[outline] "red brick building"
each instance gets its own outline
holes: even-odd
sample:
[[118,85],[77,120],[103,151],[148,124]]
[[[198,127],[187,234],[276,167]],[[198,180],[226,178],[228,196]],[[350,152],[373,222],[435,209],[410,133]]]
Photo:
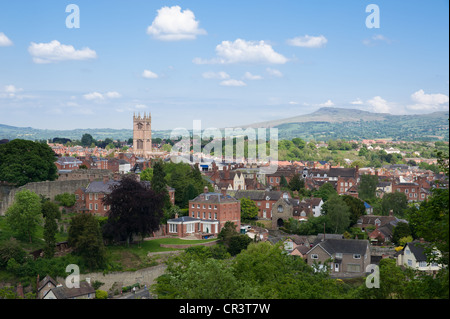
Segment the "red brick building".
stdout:
[[194,236],[198,238],[213,237],[218,235],[227,221],[233,222],[236,226],[236,230],[240,232],[240,201],[226,194],[226,189],[219,193],[208,192],[206,187],[204,193],[189,201],[189,216],[176,217],[167,221],[167,234],[177,235],[179,237]]

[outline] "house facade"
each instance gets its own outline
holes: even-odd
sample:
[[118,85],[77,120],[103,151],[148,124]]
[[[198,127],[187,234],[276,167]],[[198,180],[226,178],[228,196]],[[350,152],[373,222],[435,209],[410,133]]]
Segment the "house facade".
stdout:
[[272,219],[272,208],[275,203],[281,198],[291,198],[290,193],[288,192],[275,191],[261,190],[240,190],[235,193],[234,197],[239,200],[245,197],[252,200],[258,208],[258,219]]
[[236,226],[236,231],[240,232],[240,220],[241,216],[240,209],[240,201],[227,194],[224,188],[221,193],[209,192],[206,187],[203,193],[189,201],[189,216],[176,217],[167,221],[166,230],[167,234],[182,237],[193,236],[201,239],[207,237],[216,236],[228,221],[233,222]]
[[318,270],[325,271],[329,271],[331,276],[339,278],[354,277],[364,276],[366,272],[366,267],[371,263],[370,248],[369,241],[365,240],[349,239],[325,239],[313,246],[306,254],[307,256],[307,264],[314,267]]
[[[406,244],[402,250],[397,256],[397,265],[400,266],[412,268],[421,271],[429,273],[434,273],[439,271],[443,266],[435,262],[428,262],[427,257],[425,253],[425,249],[429,244],[421,240],[417,240]],[[434,251],[435,254],[439,256],[442,254],[438,251]]]

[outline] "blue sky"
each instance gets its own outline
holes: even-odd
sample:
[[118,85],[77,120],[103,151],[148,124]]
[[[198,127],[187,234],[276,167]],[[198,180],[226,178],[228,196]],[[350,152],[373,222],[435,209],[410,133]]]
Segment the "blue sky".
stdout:
[[[416,114],[448,110],[449,80],[449,29],[449,0],[417,1],[378,1],[347,0],[333,1],[267,0],[125,1],[29,1],[0,1],[0,124],[53,129],[95,128],[132,128],[133,112],[151,112],[153,129],[192,128],[192,120],[201,120],[203,128],[236,126],[310,113],[324,106],[351,108],[396,114]],[[365,19],[372,13],[365,10],[370,3],[379,7],[380,28],[367,28]],[[79,28],[67,28],[66,19],[72,12],[65,12],[70,3],[79,7]]]

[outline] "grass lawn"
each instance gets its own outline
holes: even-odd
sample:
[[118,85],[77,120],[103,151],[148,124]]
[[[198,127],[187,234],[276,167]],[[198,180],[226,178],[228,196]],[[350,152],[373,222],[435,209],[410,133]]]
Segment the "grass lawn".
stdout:
[[129,247],[125,245],[117,246],[106,246],[108,256],[111,260],[121,265],[123,270],[133,270],[141,268],[150,267],[159,264],[165,260],[168,256],[148,256],[148,253],[157,252],[167,252],[181,250],[183,249],[164,248],[159,245],[164,244],[184,245],[204,243],[216,240],[217,239],[197,240],[185,240],[177,238],[160,238],[162,239],[147,240],[140,243],[131,244]]

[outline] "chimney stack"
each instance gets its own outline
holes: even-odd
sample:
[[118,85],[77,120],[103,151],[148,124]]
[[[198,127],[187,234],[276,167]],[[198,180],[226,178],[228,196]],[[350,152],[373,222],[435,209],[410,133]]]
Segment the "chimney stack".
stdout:
[[109,180],[109,176],[108,175],[104,175],[103,178],[103,183],[106,184]]
[[224,197],[225,196],[227,195],[227,191],[226,188],[222,187],[221,189],[221,193]]
[[204,192],[205,194],[208,193],[208,188],[206,185],[204,188]]

